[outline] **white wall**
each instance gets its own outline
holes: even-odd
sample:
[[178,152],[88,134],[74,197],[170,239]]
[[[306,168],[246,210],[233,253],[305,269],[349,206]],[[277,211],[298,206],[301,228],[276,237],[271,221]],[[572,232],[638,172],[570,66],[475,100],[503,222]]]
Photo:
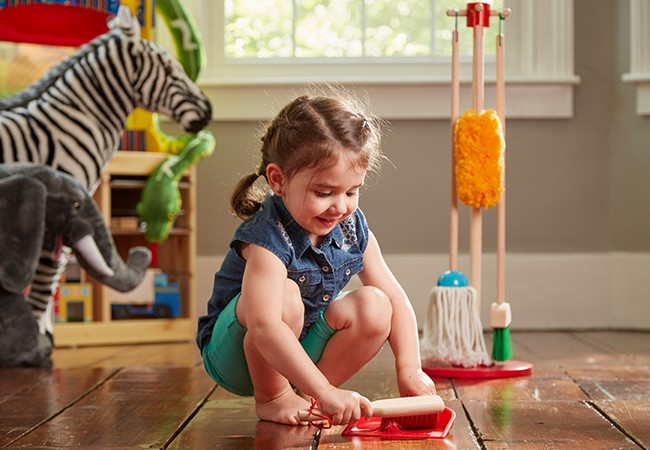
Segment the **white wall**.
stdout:
[[[512,329],[591,329],[595,328],[640,329],[650,329],[650,275],[650,253],[597,253],[555,254],[511,254],[506,257],[506,301],[511,304],[513,315]],[[423,325],[431,290],[447,267],[448,259],[447,255],[386,255],[386,261],[407,292],[415,309],[419,324]],[[197,310],[199,315],[205,314],[207,301],[211,293],[213,276],[220,266],[222,257],[199,256],[197,260]],[[492,253],[483,256],[483,280],[481,306],[481,317],[484,328],[489,328],[489,309],[496,296],[496,258]],[[469,257],[461,254],[459,261],[459,269],[468,275]],[[351,287],[359,284],[354,280]]]

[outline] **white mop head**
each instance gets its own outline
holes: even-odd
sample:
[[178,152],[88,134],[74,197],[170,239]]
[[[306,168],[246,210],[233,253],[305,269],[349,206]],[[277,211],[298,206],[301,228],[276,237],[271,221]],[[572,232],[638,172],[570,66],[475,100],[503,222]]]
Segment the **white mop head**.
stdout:
[[420,342],[422,359],[425,366],[461,366],[467,368],[482,365],[489,366],[493,364],[485,345],[482,325],[477,310],[477,294],[475,289],[471,287],[453,287],[437,286],[432,289],[425,323],[423,337]]

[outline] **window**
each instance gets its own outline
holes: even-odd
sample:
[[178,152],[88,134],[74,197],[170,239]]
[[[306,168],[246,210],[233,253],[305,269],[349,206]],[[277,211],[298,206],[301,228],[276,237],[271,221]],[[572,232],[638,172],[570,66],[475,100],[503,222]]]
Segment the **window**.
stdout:
[[[448,57],[451,53],[451,38],[453,29],[458,26],[460,33],[461,53],[472,54],[472,29],[464,26],[465,18],[461,17],[457,20],[446,16],[446,11],[458,9],[455,0],[331,0],[327,1],[299,0],[226,0],[224,9],[225,25],[224,57],[232,62],[245,59],[294,58],[298,61],[310,58],[422,58]],[[493,43],[501,24],[497,18],[492,19],[493,26],[486,29],[486,40]],[[492,10],[499,11],[503,10],[503,0],[489,0]],[[494,54],[494,47],[488,47],[485,54]]]
[[650,0],[630,0],[630,72],[623,75],[622,79],[626,82],[635,83],[637,88],[637,115],[641,115],[645,116],[650,115]]
[[[444,37],[455,25],[455,18],[446,16],[446,9],[454,7],[452,0],[183,0],[195,14],[207,51],[208,63],[199,83],[212,99],[215,120],[257,120],[272,117],[276,110],[305,85],[322,82],[337,83],[359,91],[368,97],[376,113],[387,119],[449,118],[450,51]],[[503,25],[506,42],[506,110],[508,117],[529,118],[570,118],[573,113],[573,86],[580,81],[573,71],[573,0],[499,0],[514,11]],[[461,86],[461,107],[471,106],[471,31],[461,18],[458,29],[468,34],[461,36]],[[494,40],[489,35],[485,40],[486,108],[494,104],[495,61],[493,56]],[[388,17],[400,19],[382,31],[392,39],[393,49],[381,37],[379,19],[371,16],[375,2],[389,7]],[[300,29],[300,17],[311,24],[308,28],[319,30],[324,17],[340,26],[331,34],[317,31],[312,39]],[[282,5],[286,7],[265,10],[263,14],[250,10],[249,1],[273,6]],[[488,32],[494,36],[498,30],[499,20],[493,16]],[[156,39],[165,45],[165,36],[157,29]],[[466,2],[454,2],[464,8]],[[273,20],[263,22],[267,14]]]

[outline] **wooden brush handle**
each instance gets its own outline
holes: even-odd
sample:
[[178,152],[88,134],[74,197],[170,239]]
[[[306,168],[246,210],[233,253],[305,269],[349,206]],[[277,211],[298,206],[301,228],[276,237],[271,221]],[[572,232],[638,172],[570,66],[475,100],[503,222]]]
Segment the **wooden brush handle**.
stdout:
[[[444,403],[440,396],[436,395],[431,395],[427,396],[423,396],[396,398],[378,400],[371,403],[373,407],[373,417],[400,417],[414,415],[436,414],[442,412],[445,407]],[[323,418],[311,414],[309,410],[299,410],[297,417],[300,422],[315,421],[322,420]],[[322,411],[315,411],[320,414]]]
[[[500,305],[505,302],[505,267],[506,245],[506,202],[505,179],[505,150],[504,153],[504,165],[502,174],[503,180],[503,191],[497,207],[497,276],[496,303]],[[501,122],[502,132],[505,139],[505,125],[506,121],[505,112],[505,90],[504,67],[504,35],[498,35],[496,43],[497,67],[496,65],[497,77],[496,91],[497,95],[497,113]]]

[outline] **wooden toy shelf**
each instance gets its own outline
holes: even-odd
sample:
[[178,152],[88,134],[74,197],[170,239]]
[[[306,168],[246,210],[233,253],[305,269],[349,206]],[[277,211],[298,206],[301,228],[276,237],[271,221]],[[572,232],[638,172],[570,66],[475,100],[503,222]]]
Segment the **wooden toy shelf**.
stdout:
[[[56,323],[54,329],[56,347],[182,341],[195,339],[195,272],[196,250],[196,168],[192,167],[185,172],[179,183],[183,208],[166,241],[157,245],[158,266],[168,275],[170,283],[179,283],[181,294],[181,317],[166,319],[143,318],[139,319],[113,320],[111,316],[110,289],[93,281],[93,322]],[[139,225],[135,207],[147,178],[159,164],[165,160],[167,153],[118,151],[102,175],[102,181],[97,190],[94,197],[105,220],[110,226],[114,241],[122,258],[126,261],[129,249],[135,246],[151,247]]]

